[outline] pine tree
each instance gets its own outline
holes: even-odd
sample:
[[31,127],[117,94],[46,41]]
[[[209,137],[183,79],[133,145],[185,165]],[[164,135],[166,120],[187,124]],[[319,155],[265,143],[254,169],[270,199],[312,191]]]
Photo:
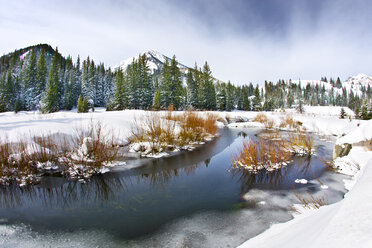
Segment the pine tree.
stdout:
[[87,59],[83,61],[81,73],[81,95],[84,97],[88,95],[89,93],[89,74],[90,58],[88,57]]
[[70,74],[70,77],[68,82],[67,80],[64,89],[64,108],[67,110],[71,110],[73,107],[73,96],[72,92],[73,88],[72,79],[72,74]]
[[58,53],[58,49],[56,49],[55,54],[54,52],[49,72],[48,82],[47,89],[42,101],[41,111],[44,113],[48,113],[55,112],[59,110],[59,99],[58,95],[59,85],[58,64],[59,66]]
[[202,105],[202,109],[212,110],[216,110],[216,94],[213,82],[213,79],[210,68],[207,62],[206,61],[203,67],[203,71],[201,75],[201,90],[203,94],[204,97],[200,97],[201,103]]
[[166,108],[171,105],[176,109],[180,108],[182,103],[183,87],[182,89],[181,75],[180,71],[177,65],[178,63],[176,59],[174,55],[170,63],[166,60],[162,68],[161,75],[160,91],[161,107]]
[[30,53],[30,57],[28,63],[25,74],[24,83],[24,88],[25,92],[23,93],[26,105],[26,110],[34,110],[37,108],[38,104],[38,99],[36,98],[37,94],[37,89],[36,78],[37,74],[36,65],[36,60],[35,49],[32,49]]
[[297,101],[296,111],[301,114],[305,112],[303,104],[303,100],[299,97]]
[[160,96],[161,98],[160,91],[158,88],[155,92],[153,100],[153,102],[152,106],[153,110],[159,110],[161,106],[161,101]]
[[145,54],[143,54],[143,55],[139,57],[138,63],[138,67],[139,81],[140,88],[141,106],[142,109],[148,109],[152,106],[153,100],[153,89],[151,81],[151,78],[148,72],[149,70],[147,63],[148,62],[147,58]]
[[217,83],[216,86],[216,108],[221,111],[227,110],[226,109],[226,87],[224,83]]
[[175,109],[179,109],[181,107],[182,101],[182,95],[183,91],[181,77],[181,73],[177,65],[178,63],[176,60],[175,54],[171,60],[170,69],[171,83],[169,89],[171,93],[171,105],[173,105]]
[[96,96],[97,82],[97,78],[96,69],[93,59],[90,63],[88,70],[88,74],[86,91],[85,93],[89,104],[90,106],[94,106],[96,102]]
[[115,89],[113,101],[113,105],[112,109],[115,110],[124,110],[128,105],[127,95],[126,94],[124,84],[124,78],[123,73],[121,69],[120,68],[117,72],[115,79]]
[[187,106],[196,109],[198,108],[198,85],[196,79],[196,78],[194,75],[195,72],[190,69],[189,69],[186,77],[187,91],[188,96],[187,97],[188,101]]
[[82,104],[82,112],[86,113],[87,112],[89,111],[89,103],[87,97],[84,97]]
[[83,102],[81,94],[78,99],[77,106],[77,113],[82,113],[83,111]]
[[251,105],[250,100],[248,95],[248,91],[249,91],[248,87],[244,86],[242,88],[242,93],[243,101],[242,105],[243,110],[248,111],[252,110],[251,109]]
[[44,91],[46,86],[47,68],[45,58],[45,50],[43,47],[40,52],[39,58],[37,62],[36,69],[36,81],[37,87],[36,96],[38,101],[42,100],[41,99],[41,96]]
[[78,98],[82,93],[82,78],[80,64],[80,57],[78,56],[76,63],[76,64],[72,70],[71,73],[73,75],[70,75],[71,79],[72,87],[72,94],[73,102],[76,103],[78,99]]
[[13,77],[11,72],[11,68],[9,68],[7,72],[7,74],[6,78],[3,83],[2,89],[0,97],[0,112],[10,111],[13,110],[14,104],[14,95],[15,91],[13,81]]
[[234,98],[233,93],[234,91],[233,86],[229,80],[226,87],[226,110],[229,111],[233,110],[234,108]]
[[259,88],[258,84],[257,84],[255,89],[254,90],[254,97],[252,103],[252,110],[255,111],[260,111],[261,109],[261,100]]
[[340,113],[340,118],[343,119],[345,118],[346,114],[345,110],[342,106]]
[[340,89],[341,87],[342,89],[342,84],[340,78],[338,77],[336,81],[336,87]]
[[372,118],[371,113],[371,106],[370,108],[369,104],[367,100],[364,100],[362,106],[361,105],[360,118],[363,120],[368,120]]

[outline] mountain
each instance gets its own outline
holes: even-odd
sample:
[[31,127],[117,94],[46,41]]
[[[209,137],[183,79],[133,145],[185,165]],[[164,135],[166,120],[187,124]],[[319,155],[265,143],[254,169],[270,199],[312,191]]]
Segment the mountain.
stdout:
[[11,66],[15,66],[22,67],[28,59],[30,56],[30,52],[33,48],[38,56],[42,48],[44,48],[46,61],[49,66],[50,62],[50,61],[55,51],[50,45],[46,44],[39,44],[37,45],[31,46],[24,48],[16,50],[0,57],[0,74],[6,73],[6,72]]
[[287,80],[286,83],[290,82],[298,85],[301,84],[301,88],[305,89],[308,84],[315,87],[317,85],[321,87],[325,86],[324,87],[327,92],[333,88],[333,91],[337,94],[342,94],[343,88],[348,93],[352,92],[356,96],[362,97],[365,90],[372,86],[372,77],[370,77],[365,74],[360,73],[358,75],[350,77],[345,81],[344,81],[339,84],[333,80],[332,79],[325,81],[325,79],[319,80]]
[[[166,60],[170,63],[172,59],[170,57],[166,56],[159,52],[152,50],[149,51],[144,53],[144,54],[148,60],[147,65],[150,71],[151,75],[155,78],[160,78],[161,72],[162,67]],[[120,68],[125,72],[126,68],[132,63],[134,59],[138,59],[140,55],[138,55],[124,60],[117,65],[113,66],[113,70],[115,71],[119,69]],[[180,70],[182,79],[184,86],[186,83],[186,74],[187,74],[189,70],[193,70],[195,68],[189,67],[177,61],[177,65]],[[223,81],[216,78],[212,76],[215,83],[224,83]]]
[[[171,62],[171,58],[168,57],[156,51],[150,50],[152,51],[145,52],[144,54],[148,60],[147,65],[152,74],[160,74],[162,68],[165,61]],[[132,57],[131,57],[125,60],[124,60],[117,65],[112,68],[116,71],[120,67],[124,72],[128,66],[132,63],[134,59],[138,59],[140,55]],[[178,63],[178,67],[181,71],[181,73],[186,74],[189,67],[186,66],[180,63]]]

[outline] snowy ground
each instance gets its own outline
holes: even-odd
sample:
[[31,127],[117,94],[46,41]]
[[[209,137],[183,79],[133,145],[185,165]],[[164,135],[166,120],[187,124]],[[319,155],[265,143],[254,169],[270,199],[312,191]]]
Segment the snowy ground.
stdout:
[[[262,234],[244,243],[241,247],[326,247],[371,247],[372,241],[372,215],[369,211],[372,207],[372,182],[372,152],[363,150],[363,148],[353,147],[349,155],[336,162],[348,167],[357,165],[362,169],[356,174],[354,182],[346,182],[348,187],[352,188],[342,201],[332,205],[323,207],[318,210],[309,210],[300,215],[296,216],[294,220],[281,224],[277,224]],[[12,112],[0,113],[0,138],[15,142],[33,135],[60,133],[73,135],[75,130],[80,127],[88,126],[90,122],[100,121],[104,127],[106,132],[112,131],[120,143],[125,144],[131,133],[131,129],[135,119],[139,119],[147,113],[140,110],[131,110],[107,112],[103,109],[97,109],[94,113],[79,114],[73,111],[63,111],[56,113],[43,115],[35,112],[21,112],[16,115]],[[340,111],[340,107],[305,107],[305,113],[301,115],[287,109],[285,113],[278,111],[265,114],[275,121],[275,127],[279,126],[281,118],[286,115],[291,115],[296,121],[300,121],[307,131],[326,136],[330,135],[339,137],[337,143],[355,143],[372,138],[372,121],[351,120],[338,118]],[[229,119],[247,119],[251,121],[257,114],[257,112],[234,111],[236,112],[216,112],[219,116]],[[229,128],[238,127],[262,126],[261,123],[244,122],[228,124]],[[345,108],[347,114],[352,115],[349,109]]]
[[[140,120],[147,112],[140,110],[130,110],[106,112],[104,108],[97,108],[94,113],[76,113],[76,111],[61,111],[56,113],[46,114],[41,114],[37,112],[20,112],[16,114],[12,112],[0,113],[0,137],[6,138],[10,141],[17,141],[21,138],[25,138],[32,135],[60,133],[73,135],[77,128],[88,126],[91,121],[95,122],[100,121],[106,132],[112,131],[119,140],[124,143],[131,134],[131,127],[135,124],[134,120]],[[341,136],[356,128],[362,121],[358,120],[338,119],[340,111],[340,107],[305,107],[305,113],[301,115],[293,112],[293,110],[286,110],[286,113],[278,112],[267,113],[268,117],[275,120],[277,127],[280,122],[280,117],[287,115],[291,115],[294,119],[302,122],[304,127],[309,131],[316,132],[320,134]],[[257,112],[235,111],[237,112],[214,112],[223,117],[235,118],[240,116],[252,120],[257,114]],[[263,126],[259,123],[248,122],[244,123],[231,124],[230,126]],[[345,108],[346,112],[351,114],[349,109]],[[321,114],[314,114],[318,112]]]

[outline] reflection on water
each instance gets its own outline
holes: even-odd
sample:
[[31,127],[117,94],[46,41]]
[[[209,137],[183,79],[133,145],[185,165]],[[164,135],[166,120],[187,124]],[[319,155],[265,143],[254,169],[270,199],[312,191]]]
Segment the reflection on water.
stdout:
[[[293,157],[290,164],[286,166],[279,169],[273,171],[261,170],[256,173],[251,173],[250,171],[240,168],[233,168],[231,172],[232,172],[232,177],[236,179],[240,182],[241,186],[240,194],[244,194],[250,190],[251,188],[264,185],[267,188],[275,189],[284,188],[288,185],[292,185],[293,181],[298,178],[302,178],[307,177],[310,175],[314,176],[311,166],[312,158],[311,156],[304,156],[302,157]],[[320,161],[314,161],[316,164]],[[315,173],[318,174],[318,172]]]
[[108,175],[95,176],[88,182],[84,184],[77,181],[67,181],[63,178],[49,178],[42,180],[39,185],[23,187],[21,188],[16,185],[8,187],[0,187],[0,205],[5,208],[11,208],[24,205],[29,205],[33,202],[41,202],[42,206],[51,208],[55,207],[70,208],[77,203],[86,203],[99,202],[103,204],[118,198],[119,194],[128,191],[128,185],[134,186],[137,184],[147,184],[155,188],[165,188],[170,180],[174,180],[181,175],[193,175],[198,167],[208,167],[210,160],[207,159],[206,161],[182,168],[175,168],[168,170],[163,170],[152,173],[145,173],[129,177],[124,177],[118,173],[112,173]]
[[238,134],[238,137],[242,137],[245,138],[249,135],[245,132],[243,131],[239,131],[241,132],[238,132],[237,136]]

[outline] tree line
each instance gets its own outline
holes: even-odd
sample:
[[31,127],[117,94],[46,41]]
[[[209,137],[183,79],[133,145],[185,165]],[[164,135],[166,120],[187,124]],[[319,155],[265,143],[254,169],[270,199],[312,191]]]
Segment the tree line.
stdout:
[[[361,96],[343,87],[340,79],[328,81],[326,77],[321,78],[322,83],[302,85],[291,81],[280,80],[276,83],[266,82],[263,87],[255,86],[251,83],[240,86],[222,82],[214,78],[207,62],[200,68],[197,64],[192,68],[188,68],[186,72],[180,70],[175,56],[171,59],[166,59],[159,73],[152,74],[148,67],[148,59],[146,54],[140,55],[124,70],[120,68],[114,71],[105,67],[103,63],[97,64],[89,57],[81,62],[79,56],[74,64],[70,56],[65,58],[56,50],[47,45],[38,45],[16,51],[0,58],[0,111],[40,110],[44,113],[56,112],[63,109],[70,110],[80,103],[78,111],[84,112],[95,107],[104,107],[108,110],[139,109],[151,109],[156,110],[165,109],[171,105],[176,109],[220,110],[225,111],[238,110],[269,111],[279,108],[289,108],[301,106],[305,104],[315,106],[347,106],[352,109],[360,116],[367,111],[367,116],[371,111],[372,91],[370,85],[361,88]],[[325,83],[330,83],[331,87],[325,88]]]

